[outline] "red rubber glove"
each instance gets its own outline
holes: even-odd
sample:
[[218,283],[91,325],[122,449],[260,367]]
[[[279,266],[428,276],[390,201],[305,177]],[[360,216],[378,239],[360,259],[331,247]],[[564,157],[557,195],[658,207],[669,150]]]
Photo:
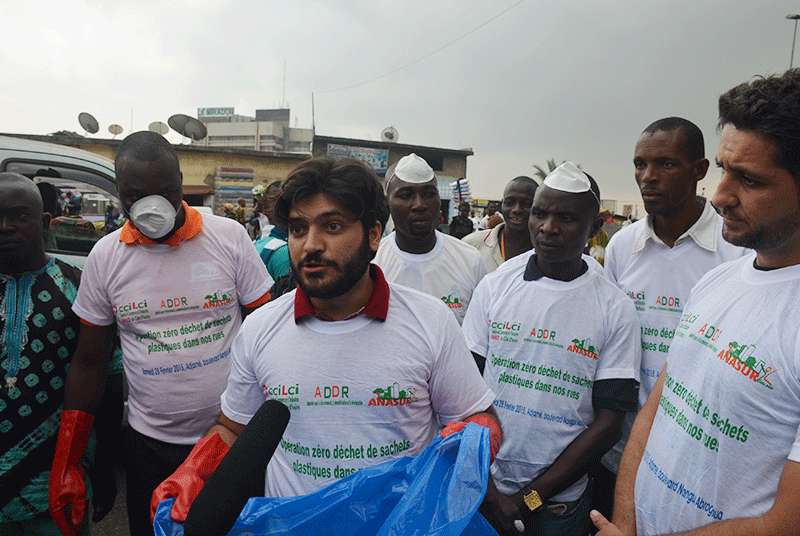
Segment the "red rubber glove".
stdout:
[[84,482],[84,470],[80,463],[80,459],[86,450],[93,424],[94,416],[86,412],[78,410],[63,410],[60,417],[60,426],[53,461],[49,478],[48,495],[50,514],[54,522],[64,536],[76,536],[85,519],[87,509],[86,490]]
[[154,490],[151,499],[151,521],[153,520],[158,504],[165,499],[173,497],[176,499],[170,513],[172,520],[181,523],[185,521],[192,504],[202,489],[205,483],[214,472],[230,449],[218,432],[201,439],[195,446],[181,465],[164,481]]
[[440,432],[441,437],[445,438],[455,433],[462,431],[467,424],[471,422],[488,429],[490,434],[490,461],[494,461],[496,455],[499,450],[502,439],[502,431],[496,418],[486,413],[477,413],[467,418],[463,421],[453,421],[447,424]]

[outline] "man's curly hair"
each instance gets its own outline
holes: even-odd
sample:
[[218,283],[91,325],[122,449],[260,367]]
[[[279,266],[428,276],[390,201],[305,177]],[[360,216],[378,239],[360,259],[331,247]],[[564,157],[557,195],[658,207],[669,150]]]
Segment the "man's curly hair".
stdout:
[[784,74],[757,78],[749,82],[738,85],[719,97],[719,129],[730,124],[741,130],[751,130],[770,139],[776,146],[777,163],[791,173],[800,183],[800,68],[787,70]]

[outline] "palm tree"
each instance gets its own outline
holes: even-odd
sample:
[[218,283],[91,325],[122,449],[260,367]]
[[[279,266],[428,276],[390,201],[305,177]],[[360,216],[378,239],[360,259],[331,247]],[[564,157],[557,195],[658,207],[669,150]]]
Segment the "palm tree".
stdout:
[[[546,168],[538,165],[534,163],[533,167],[535,171],[534,175],[542,181],[553,171],[561,164],[562,164],[566,161],[557,162],[555,158],[551,158],[546,161]],[[578,168],[582,168],[580,164],[576,164]]]

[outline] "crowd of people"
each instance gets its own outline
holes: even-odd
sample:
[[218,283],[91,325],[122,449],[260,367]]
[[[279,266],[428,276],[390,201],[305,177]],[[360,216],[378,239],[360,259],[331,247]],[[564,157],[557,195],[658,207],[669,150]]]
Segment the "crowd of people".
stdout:
[[[90,534],[90,520],[103,517],[113,503],[113,461],[125,465],[130,534],[152,534],[152,514],[162,499],[175,498],[171,518],[184,521],[193,501],[264,401],[277,400],[290,408],[292,419],[265,473],[264,495],[277,498],[308,494],[370,465],[418,452],[437,434],[448,435],[471,423],[487,428],[493,465],[481,512],[501,534],[556,535],[794,535],[800,516],[792,501],[800,491],[800,313],[794,301],[800,290],[800,69],[736,85],[719,98],[718,189],[709,200],[696,193],[710,166],[702,131],[688,119],[668,116],[644,127],[633,148],[633,174],[648,216],[620,229],[605,247],[604,267],[584,251],[600,230],[601,179],[566,161],[539,183],[522,175],[507,182],[497,216],[476,232],[468,205],[460,207],[455,236],[438,232],[440,201],[434,169],[414,153],[399,160],[381,179],[359,160],[317,158],[302,162],[284,180],[255,189],[256,210],[249,220],[202,214],[182,201],[182,177],[175,151],[163,137],[150,131],[131,134],[119,145],[114,168],[125,223],[96,242],[82,271],[45,253],[50,217],[41,191],[27,176],[0,173],[0,327],[4,381],[0,394],[0,535]],[[126,436],[120,440],[122,367],[128,387]]]

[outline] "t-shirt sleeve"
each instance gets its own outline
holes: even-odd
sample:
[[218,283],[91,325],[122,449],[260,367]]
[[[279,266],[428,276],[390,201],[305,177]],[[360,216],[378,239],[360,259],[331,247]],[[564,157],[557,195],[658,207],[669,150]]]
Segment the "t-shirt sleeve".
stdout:
[[462,330],[467,346],[470,351],[487,358],[489,338],[489,319],[488,310],[489,302],[488,297],[489,291],[487,279],[483,279],[478,285],[473,293],[471,300],[462,325]]
[[615,284],[618,284],[617,274],[618,266],[618,262],[616,258],[617,248],[617,240],[616,242],[613,236],[607,245],[604,260],[604,265],[603,270],[606,277]]
[[81,278],[76,299],[73,304],[72,309],[79,318],[97,326],[107,326],[116,322],[112,304],[109,298],[105,275],[100,270],[101,265],[107,265],[107,259],[103,258],[107,250],[96,246],[88,256]]
[[619,296],[610,310],[605,324],[608,335],[600,353],[600,358],[596,372],[595,381],[610,379],[620,379],[629,378],[640,381],[641,349],[641,337],[639,320],[633,303],[624,296]]
[[240,304],[246,305],[256,301],[267,293],[274,283],[245,230],[242,226],[238,226],[236,233],[236,265],[235,270],[237,294]]
[[226,388],[221,397],[221,410],[224,415],[235,422],[246,425],[264,402],[265,397],[252,366],[252,358],[254,350],[248,340],[247,327],[247,319],[232,343],[230,353],[230,361],[231,365]]
[[444,425],[453,420],[461,420],[475,413],[483,411],[490,407],[494,399],[494,394],[484,381],[466,345],[455,317],[443,308],[443,316],[438,353],[434,360],[429,386],[432,406],[440,424]]

